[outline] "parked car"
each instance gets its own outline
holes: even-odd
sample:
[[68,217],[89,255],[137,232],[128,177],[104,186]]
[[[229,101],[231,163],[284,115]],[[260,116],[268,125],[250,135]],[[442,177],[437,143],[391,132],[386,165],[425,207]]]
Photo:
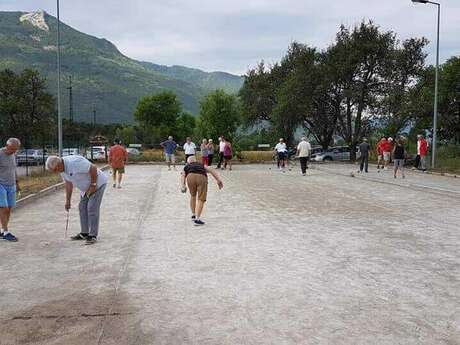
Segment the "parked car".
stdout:
[[80,155],[80,152],[78,148],[64,148],[62,152],[62,155],[63,157],[73,155]]
[[[340,146],[338,147],[332,147],[324,151],[318,153],[312,154],[311,160],[316,162],[331,161],[345,161],[350,160],[350,155],[351,149],[347,146]],[[355,149],[356,154],[356,158],[359,158],[360,154],[358,148]]]
[[48,157],[48,156],[45,150],[45,152],[41,149],[28,149],[24,150],[21,150],[16,156],[18,166],[19,165],[37,165],[44,164],[44,163]]
[[106,158],[105,146],[93,146],[93,147],[88,149],[86,153],[86,157],[87,159],[100,160],[105,160]]
[[129,148],[126,149],[128,153],[128,156],[139,156],[141,153],[138,149],[129,147]]

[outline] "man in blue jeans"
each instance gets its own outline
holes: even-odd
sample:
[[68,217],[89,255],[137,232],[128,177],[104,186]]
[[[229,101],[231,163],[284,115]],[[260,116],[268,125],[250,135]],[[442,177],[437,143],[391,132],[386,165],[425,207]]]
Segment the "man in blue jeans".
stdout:
[[9,232],[8,224],[10,219],[11,211],[16,203],[16,192],[20,190],[18,183],[16,169],[16,158],[15,154],[20,147],[21,143],[19,139],[15,138],[9,138],[5,147],[0,150],[0,218],[1,224],[0,239],[13,242],[17,242],[17,238],[13,234]]

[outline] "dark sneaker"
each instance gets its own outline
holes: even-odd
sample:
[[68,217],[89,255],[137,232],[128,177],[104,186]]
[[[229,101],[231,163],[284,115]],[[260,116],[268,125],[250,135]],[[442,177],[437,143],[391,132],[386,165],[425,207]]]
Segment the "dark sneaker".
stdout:
[[195,221],[196,220],[196,216],[194,215],[192,215],[191,218],[192,221]]
[[76,235],[69,238],[73,241],[86,240],[88,236],[87,234],[80,233]]
[[85,245],[91,245],[96,243],[97,241],[96,237],[92,236],[87,236],[86,240]]
[[4,238],[4,234],[2,233],[0,233],[0,240],[3,240]]
[[202,221],[198,219],[197,218],[194,222],[195,227],[196,226],[201,226],[206,224]]
[[4,240],[12,242],[17,242],[18,240],[13,234],[9,233],[5,234],[4,233],[3,238]]

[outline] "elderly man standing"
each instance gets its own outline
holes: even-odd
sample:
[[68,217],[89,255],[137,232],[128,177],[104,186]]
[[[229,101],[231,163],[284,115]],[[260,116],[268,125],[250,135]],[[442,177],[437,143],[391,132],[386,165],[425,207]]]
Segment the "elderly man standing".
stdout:
[[71,199],[74,185],[80,190],[81,194],[79,206],[81,229],[82,232],[70,238],[73,240],[86,240],[86,244],[92,244],[96,243],[99,229],[100,208],[107,181],[106,175],[93,164],[81,156],[75,155],[61,158],[54,156],[47,157],[46,168],[54,173],[60,173],[65,182],[66,198],[65,208],[67,212],[71,207]]
[[297,155],[299,158],[301,166],[301,171],[303,176],[307,175],[306,174],[306,170],[308,169],[308,162],[310,155],[311,150],[311,146],[306,137],[302,137],[301,142],[298,144],[297,149]]
[[15,154],[20,147],[21,143],[19,139],[15,138],[9,138],[5,147],[0,150],[0,219],[1,223],[0,238],[7,241],[16,242],[17,238],[10,232],[8,226],[12,209],[16,203],[16,192],[20,190],[18,183],[16,169],[16,159]]

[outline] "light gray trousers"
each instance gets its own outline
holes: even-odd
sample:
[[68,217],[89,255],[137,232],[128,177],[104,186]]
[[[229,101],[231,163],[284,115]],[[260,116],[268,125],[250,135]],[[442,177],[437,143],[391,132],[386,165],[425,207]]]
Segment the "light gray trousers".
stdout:
[[100,208],[102,200],[106,185],[104,185],[99,188],[89,198],[85,196],[81,197],[79,205],[80,221],[82,234],[88,234],[91,236],[97,237],[99,228]]

